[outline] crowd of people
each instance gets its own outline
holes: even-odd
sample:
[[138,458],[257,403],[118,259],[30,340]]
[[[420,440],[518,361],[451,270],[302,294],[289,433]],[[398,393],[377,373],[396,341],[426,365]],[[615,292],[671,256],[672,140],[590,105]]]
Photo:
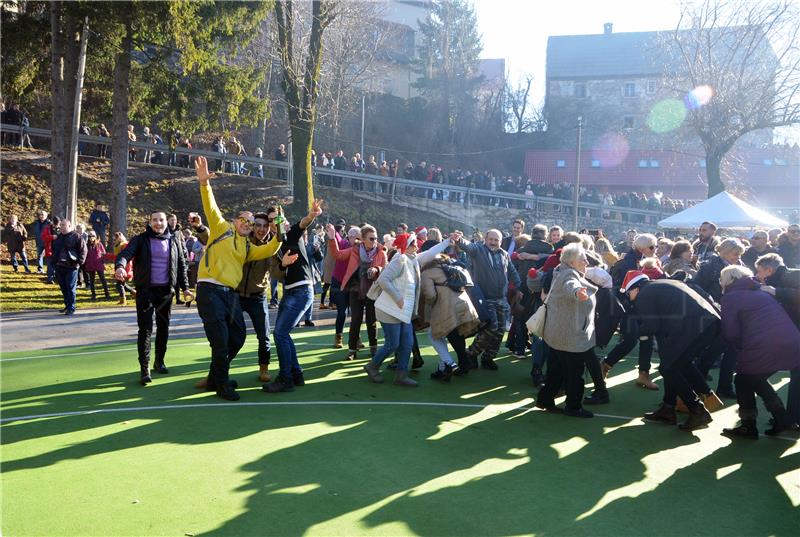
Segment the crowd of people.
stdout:
[[[146,231],[127,240],[117,233],[105,250],[108,214],[100,205],[90,215],[88,228],[38,211],[31,228],[37,247],[37,269],[62,287],[65,315],[74,314],[78,282],[82,280],[95,297],[95,277],[110,298],[104,263],[114,262],[114,280],[122,303],[128,293],[135,296],[138,328],[139,379],[143,385],[152,382],[152,371],[165,375],[172,303],[195,300],[211,350],[209,372],[197,385],[227,400],[239,400],[238,383],[229,376],[230,364],[246,340],[244,312],[251,318],[258,342],[259,377],[266,393],[292,391],[305,383],[291,331],[303,323],[311,326],[315,295],[320,294],[319,308],[337,311],[332,345],[347,360],[357,360],[361,351],[370,356],[363,368],[370,383],[384,383],[385,369],[394,370],[394,384],[410,388],[419,385],[410,372],[423,366],[418,333],[426,333],[438,359],[430,378],[441,383],[479,370],[493,372],[504,341],[512,356],[531,359],[531,380],[538,389],[536,407],[573,417],[592,417],[587,406],[609,403],[606,375],[638,346],[636,385],[664,393],[659,407],[643,419],[677,425],[677,412],[688,413],[680,428],[688,431],[707,425],[726,399],[738,400],[741,424],[723,434],[757,439],[755,394],[759,394],[772,417],[769,436],[799,427],[800,400],[800,226],[754,232],[747,237],[719,237],[714,223],[704,221],[694,237],[663,237],[632,230],[615,244],[599,230],[574,232],[515,220],[506,234],[495,228],[467,237],[461,232],[399,224],[395,230],[378,230],[369,224],[349,225],[341,218],[324,226],[315,222],[323,212],[323,200],[316,200],[308,214],[297,222],[286,221],[279,207],[240,212],[232,222],[225,219],[215,202],[207,160],[199,156],[195,161],[206,225],[199,213],[190,213],[186,229],[167,211],[151,212]],[[13,215],[2,233],[16,269],[31,271],[24,250],[29,230]],[[791,371],[786,405],[776,394],[767,380],[778,371]],[[662,387],[652,380],[652,352],[657,351]],[[591,376],[593,391],[584,394],[584,370]],[[715,388],[709,384],[711,368],[719,367]],[[278,309],[274,327],[270,327],[268,308]],[[149,356],[155,319],[155,359]],[[278,361],[277,375],[272,368],[273,343]],[[563,408],[555,404],[560,393],[567,397]],[[360,338],[366,326],[368,348]],[[378,323],[384,342],[379,348]]]

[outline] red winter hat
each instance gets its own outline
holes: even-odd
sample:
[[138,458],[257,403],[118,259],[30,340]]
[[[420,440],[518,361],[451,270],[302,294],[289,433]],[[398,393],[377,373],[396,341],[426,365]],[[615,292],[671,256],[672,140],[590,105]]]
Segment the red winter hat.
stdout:
[[415,234],[418,235],[427,235],[428,232],[425,226],[418,226],[414,231]]
[[538,271],[536,268],[532,268],[528,270],[527,276],[530,278],[534,279],[538,277]]
[[416,233],[403,233],[396,236],[393,245],[401,254],[405,253],[409,245],[410,245],[416,242]]
[[639,286],[644,282],[651,280],[644,272],[636,270],[631,270],[626,273],[620,292],[626,293],[635,288]]

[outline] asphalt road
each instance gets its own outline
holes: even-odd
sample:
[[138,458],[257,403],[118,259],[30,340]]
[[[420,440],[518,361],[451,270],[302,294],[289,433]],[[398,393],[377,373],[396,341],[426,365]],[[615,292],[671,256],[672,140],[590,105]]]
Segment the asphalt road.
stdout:
[[[135,342],[137,335],[136,313],[134,307],[119,308],[78,309],[75,315],[67,316],[60,314],[55,310],[3,313],[0,317],[0,353],[53,349],[83,345],[83,346]],[[190,308],[180,305],[173,305],[170,327],[170,339],[205,337],[203,326],[194,304]],[[312,317],[317,326],[329,326],[334,323],[335,313],[327,310],[319,311],[316,302]],[[277,310],[270,309],[270,322],[273,327]],[[249,334],[253,334],[249,317],[244,314]]]

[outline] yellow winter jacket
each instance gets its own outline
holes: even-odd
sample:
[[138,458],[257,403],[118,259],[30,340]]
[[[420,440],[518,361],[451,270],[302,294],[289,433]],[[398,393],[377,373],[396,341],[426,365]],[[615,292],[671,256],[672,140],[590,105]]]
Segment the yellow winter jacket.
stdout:
[[[198,281],[208,281],[232,288],[236,288],[242,279],[243,271],[243,265],[247,262],[267,258],[273,256],[281,246],[276,236],[266,244],[259,246],[251,245],[248,237],[239,236],[232,225],[224,219],[216,203],[210,185],[201,185],[200,190],[203,207],[210,232],[207,248],[199,264]],[[230,236],[219,241],[212,245],[217,238],[230,231]]]

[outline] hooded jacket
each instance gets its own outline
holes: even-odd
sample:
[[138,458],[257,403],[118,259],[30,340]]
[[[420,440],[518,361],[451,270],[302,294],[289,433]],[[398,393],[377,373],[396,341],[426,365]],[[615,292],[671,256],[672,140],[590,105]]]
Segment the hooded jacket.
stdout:
[[722,298],[722,334],[726,341],[736,349],[737,355],[736,372],[746,374],[770,374],[778,371],[787,370],[800,366],[800,332],[778,301],[767,293],[760,290],[760,284],[751,278],[741,278],[727,287]]

